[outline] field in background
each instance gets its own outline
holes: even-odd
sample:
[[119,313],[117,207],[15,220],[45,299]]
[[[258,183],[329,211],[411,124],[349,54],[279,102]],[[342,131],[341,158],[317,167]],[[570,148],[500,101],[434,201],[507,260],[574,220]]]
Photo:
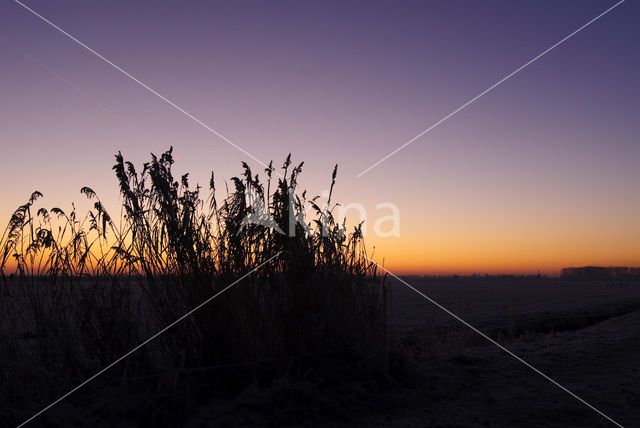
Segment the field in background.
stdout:
[[[414,276],[402,278],[408,283],[468,322],[479,328],[494,327],[512,328],[535,321],[541,322],[554,320],[560,324],[563,318],[586,323],[640,309],[640,281],[573,281],[556,278],[508,277],[489,277],[427,278]],[[413,332],[423,330],[426,324],[447,327],[460,323],[394,278],[389,278],[392,300],[391,319],[400,331]]]

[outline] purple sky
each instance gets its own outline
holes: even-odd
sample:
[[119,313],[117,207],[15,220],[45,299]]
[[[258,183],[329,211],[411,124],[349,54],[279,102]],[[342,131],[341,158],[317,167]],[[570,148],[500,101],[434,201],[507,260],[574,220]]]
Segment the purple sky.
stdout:
[[[450,1],[382,2],[154,2],[116,1],[106,2],[29,0],[24,3],[260,159],[281,161],[288,152],[306,163],[302,185],[316,195],[328,187],[332,165],[340,163],[337,198],[345,202],[362,202],[375,220],[377,202],[393,202],[402,210],[400,238],[371,238],[379,256],[401,272],[504,271],[552,271],[569,264],[640,264],[640,203],[637,189],[640,182],[640,84],[640,5],[629,0],[361,178],[355,175],[610,7],[613,1],[454,2]],[[89,185],[112,207],[118,200],[111,168],[117,150],[137,163],[173,144],[179,159],[176,167],[204,184],[212,168],[221,179],[240,174],[239,161],[250,159],[12,1],[0,4],[0,95],[0,142],[2,149],[0,220],[7,221],[12,210],[36,188],[46,195],[45,206],[69,206],[72,201],[83,202],[79,187]]]

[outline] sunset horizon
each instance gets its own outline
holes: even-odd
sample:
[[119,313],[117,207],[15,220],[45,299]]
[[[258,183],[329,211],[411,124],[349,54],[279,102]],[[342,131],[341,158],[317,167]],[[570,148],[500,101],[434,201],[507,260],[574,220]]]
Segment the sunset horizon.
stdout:
[[[205,184],[211,171],[227,182],[246,160],[257,172],[264,168],[255,160],[281,162],[288,153],[305,164],[300,184],[311,194],[326,192],[333,164],[340,164],[334,200],[364,205],[371,229],[379,203],[394,203],[400,211],[400,236],[367,239],[392,270],[402,273],[536,272],[553,273],[568,265],[640,265],[640,199],[631,196],[640,175],[636,167],[638,122],[632,118],[638,90],[625,87],[624,78],[640,68],[637,56],[625,55],[620,43],[633,38],[634,28],[623,24],[632,16],[616,10],[552,50],[379,165],[357,178],[364,170],[602,12],[604,3],[553,4],[553,16],[545,5],[476,8],[484,26],[468,25],[473,17],[443,3],[408,4],[392,10],[381,6],[367,8],[358,34],[348,23],[360,9],[352,3],[339,16],[316,4],[240,12],[231,6],[178,8],[169,4],[150,10],[132,5],[128,19],[117,8],[74,5],[74,15],[61,14],[51,3],[33,1],[28,6],[219,134],[222,139],[18,4],[7,6],[1,41],[5,63],[5,93],[16,100],[2,117],[5,164],[1,178],[7,185],[0,206],[0,218],[5,224],[13,211],[36,189],[44,193],[43,207],[81,205],[80,186],[92,187],[112,212],[119,208],[111,166],[114,154],[121,151],[136,164],[173,146],[178,170],[191,173],[192,180]],[[243,47],[232,56],[228,39]],[[545,21],[545,32],[529,24]],[[440,38],[446,36],[450,45],[441,50]],[[167,26],[172,20],[190,27]],[[429,22],[412,25],[418,16]],[[637,7],[627,3],[619,10]],[[147,22],[147,30],[136,33]]]
[[640,3],[623,0],[510,1],[426,0],[371,1],[221,0],[155,1],[10,0],[0,6],[1,93],[0,318],[0,426],[254,427],[307,426],[453,427],[640,426],[640,197],[636,194],[640,181]]

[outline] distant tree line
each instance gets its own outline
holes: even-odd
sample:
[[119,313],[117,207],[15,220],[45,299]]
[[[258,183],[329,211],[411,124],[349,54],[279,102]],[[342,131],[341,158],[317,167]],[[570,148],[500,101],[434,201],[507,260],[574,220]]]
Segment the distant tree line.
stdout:
[[569,267],[561,269],[561,279],[587,279],[602,280],[625,279],[640,279],[640,267],[608,267],[587,266],[583,267]]

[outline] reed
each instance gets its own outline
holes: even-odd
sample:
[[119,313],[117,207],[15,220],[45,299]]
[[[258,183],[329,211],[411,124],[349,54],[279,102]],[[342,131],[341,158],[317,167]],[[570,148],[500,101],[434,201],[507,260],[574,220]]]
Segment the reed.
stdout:
[[[91,187],[80,190],[94,205],[83,217],[73,210],[34,208],[42,194],[36,192],[14,212],[0,240],[3,295],[0,304],[0,358],[4,361],[0,375],[0,393],[24,403],[45,401],[63,386],[77,384],[262,263],[268,263],[129,358],[124,366],[113,370],[112,376],[146,373],[164,379],[181,372],[210,367],[259,367],[263,362],[335,353],[369,372],[386,373],[390,367],[386,312],[387,290],[373,263],[368,261],[360,223],[349,232],[332,216],[336,205],[331,200],[338,167],[333,170],[329,200],[324,208],[297,188],[303,164],[294,165],[289,154],[277,175],[272,162],[261,177],[243,162],[241,175],[231,179],[232,189],[218,202],[213,172],[205,197],[203,187],[190,185],[188,173],[174,178],[172,148],[142,165],[139,171],[118,152],[113,168],[123,201],[118,219],[111,216]],[[5,398],[3,408],[11,421],[17,418]],[[304,216],[309,203],[313,218]]]

